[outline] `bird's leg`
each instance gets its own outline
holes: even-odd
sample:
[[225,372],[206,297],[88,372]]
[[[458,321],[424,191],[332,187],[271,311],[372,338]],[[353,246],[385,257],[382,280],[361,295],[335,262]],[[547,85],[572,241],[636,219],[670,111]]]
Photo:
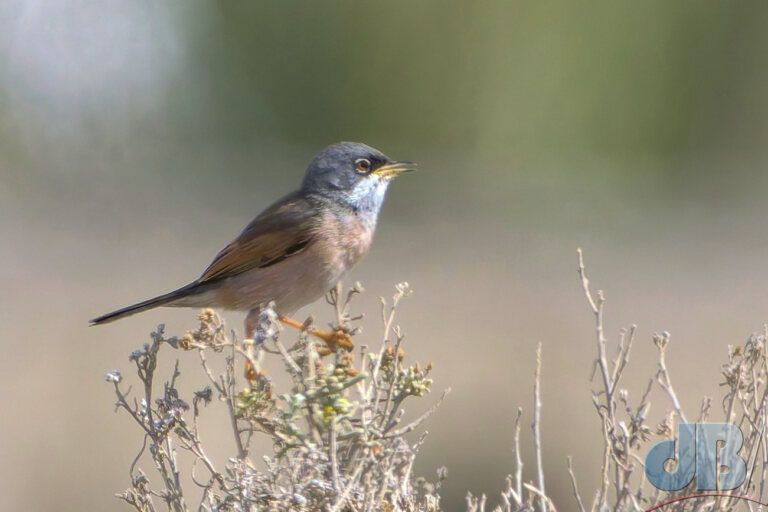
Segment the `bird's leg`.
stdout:
[[244,374],[246,378],[250,383],[255,383],[259,376],[259,373],[252,363],[254,355],[254,343],[255,333],[258,323],[260,311],[259,309],[253,309],[248,312],[245,319],[243,347],[247,355],[244,366]]
[[260,311],[259,309],[251,309],[246,316],[245,321],[244,331],[245,339],[249,339],[253,340],[255,336],[255,332],[257,327]]
[[[327,347],[330,351],[335,352],[337,347],[343,348],[349,351],[354,348],[351,336],[342,330],[338,329],[334,331],[325,331],[312,327],[308,327],[303,323],[293,319],[280,315],[279,320],[285,325],[300,330],[305,330],[310,334],[320,339],[326,343]],[[317,350],[323,355],[321,350]]]

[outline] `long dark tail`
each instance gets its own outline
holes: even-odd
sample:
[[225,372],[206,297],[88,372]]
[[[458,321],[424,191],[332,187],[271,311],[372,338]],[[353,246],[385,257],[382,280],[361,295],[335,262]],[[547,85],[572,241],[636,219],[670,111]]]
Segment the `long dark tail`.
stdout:
[[168,293],[125,307],[90,320],[90,325],[99,325],[111,322],[138,313],[171,303],[175,300],[191,295],[199,291],[201,287],[200,283],[195,282]]

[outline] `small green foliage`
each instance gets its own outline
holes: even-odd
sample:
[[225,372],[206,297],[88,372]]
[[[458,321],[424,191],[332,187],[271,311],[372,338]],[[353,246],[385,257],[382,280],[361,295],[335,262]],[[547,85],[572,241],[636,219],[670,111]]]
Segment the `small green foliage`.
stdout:
[[422,370],[417,363],[416,365],[400,370],[396,386],[397,393],[402,397],[409,396],[421,397],[428,393],[433,382],[428,376],[429,370]]
[[235,395],[234,404],[237,417],[244,420],[259,418],[269,411],[274,408],[274,402],[267,388],[249,387],[242,390]]

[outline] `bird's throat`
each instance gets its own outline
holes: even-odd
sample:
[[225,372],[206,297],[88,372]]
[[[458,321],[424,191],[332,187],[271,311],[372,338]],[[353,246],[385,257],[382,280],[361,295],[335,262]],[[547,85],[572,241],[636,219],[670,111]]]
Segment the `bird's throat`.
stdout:
[[372,215],[374,223],[384,201],[389,182],[388,180],[372,177],[358,183],[346,197],[347,205],[360,215]]

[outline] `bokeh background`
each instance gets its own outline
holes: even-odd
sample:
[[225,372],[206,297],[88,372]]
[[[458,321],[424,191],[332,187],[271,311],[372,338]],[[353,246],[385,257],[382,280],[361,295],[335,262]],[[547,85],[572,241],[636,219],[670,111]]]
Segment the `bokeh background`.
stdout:
[[[432,420],[417,472],[431,478],[439,465],[450,469],[443,495],[447,510],[458,510],[467,491],[496,495],[511,467],[512,422],[518,405],[525,407],[524,454],[532,463],[529,428],[535,344],[543,342],[543,439],[548,488],[564,510],[573,509],[565,459],[570,453],[587,497],[598,481],[600,424],[591,404],[589,377],[594,350],[591,320],[576,277],[576,247],[583,246],[595,285],[606,289],[609,334],[634,321],[640,327],[636,352],[626,384],[635,400],[654,367],[653,331],[672,332],[669,365],[684,407],[696,412],[701,395],[718,396],[719,368],[728,344],[738,343],[767,320],[768,188],[768,3],[679,1],[301,2],[110,2],[20,0],[0,3],[0,320],[2,327],[0,443],[0,508],[7,510],[123,510],[111,494],[128,486],[127,468],[141,438],[125,417],[111,414],[113,398],[102,373],[115,367],[128,369],[126,357],[159,321],[178,333],[194,324],[194,311],[159,310],[101,328],[86,327],[92,316],[178,286],[195,277],[224,243],[273,199],[297,185],[307,161],[324,145],[340,140],[366,141],[396,158],[417,160],[424,171],[400,180],[390,189],[372,254],[349,278],[363,282],[369,292],[359,305],[368,315],[366,335],[375,344],[377,295],[389,295],[393,284],[407,279],[417,291],[401,312],[409,356],[435,364],[436,388],[453,387],[452,395]],[[328,314],[320,302],[304,313]],[[226,314],[232,326],[240,327],[240,315]],[[657,399],[652,412],[659,418],[664,408]]]

